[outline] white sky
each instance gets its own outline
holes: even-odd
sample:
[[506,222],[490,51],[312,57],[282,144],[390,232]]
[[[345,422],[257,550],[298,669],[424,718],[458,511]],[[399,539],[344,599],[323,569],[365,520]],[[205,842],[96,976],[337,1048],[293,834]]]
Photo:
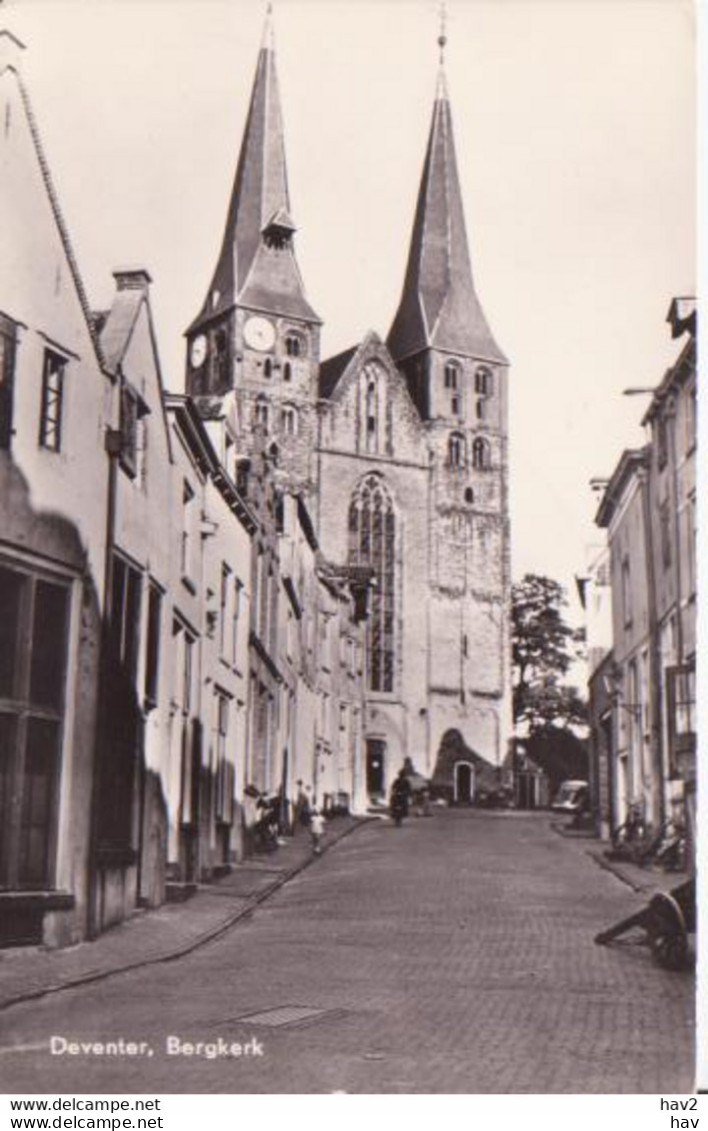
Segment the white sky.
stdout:
[[[589,479],[610,474],[624,447],[644,442],[639,423],[647,398],[623,398],[623,387],[655,385],[678,352],[664,321],[672,295],[695,292],[695,26],[691,0],[448,0],[447,72],[476,286],[494,333],[509,358],[513,573],[546,572],[569,586],[584,564],[586,543],[597,540]],[[218,251],[260,42],[265,4],[239,0],[12,0],[0,7],[0,20],[26,42],[24,72],[90,301],[98,308],[109,304],[115,265],[145,264],[154,276],[153,300],[166,385],[182,389],[184,360],[183,331],[202,303]],[[437,63],[437,5],[431,0],[281,0],[275,4],[276,40],[298,258],[310,300],[324,320],[323,357],[351,345],[371,327],[386,335],[399,298],[433,101]]]

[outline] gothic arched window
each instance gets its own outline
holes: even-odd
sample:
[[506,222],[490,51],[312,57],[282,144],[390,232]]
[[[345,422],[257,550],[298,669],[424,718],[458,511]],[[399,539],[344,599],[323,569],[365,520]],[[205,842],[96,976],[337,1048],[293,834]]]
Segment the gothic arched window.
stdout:
[[448,445],[448,462],[450,467],[457,469],[464,467],[465,463],[465,446],[464,437],[459,433],[452,433],[449,438]]
[[491,464],[490,451],[488,443],[479,436],[474,441],[472,451],[472,461],[474,469],[479,470],[486,470],[490,468]]
[[262,426],[266,433],[267,433],[269,425],[269,413],[267,401],[263,398],[260,398],[256,401],[254,415],[254,424]]
[[291,405],[287,405],[283,407],[281,415],[281,428],[283,433],[288,436],[293,436],[297,435],[298,427],[298,416],[297,409]]
[[392,692],[394,688],[395,625],[396,621],[395,579],[396,521],[391,495],[380,475],[372,474],[367,476],[359,485],[353,494],[349,510],[349,558],[350,564],[370,567],[373,572],[373,583],[370,595],[370,607],[367,625],[367,686],[373,692]]

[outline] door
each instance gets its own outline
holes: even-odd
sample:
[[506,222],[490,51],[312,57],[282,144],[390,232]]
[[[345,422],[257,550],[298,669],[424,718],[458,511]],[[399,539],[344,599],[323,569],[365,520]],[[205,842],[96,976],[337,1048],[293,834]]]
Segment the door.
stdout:
[[367,739],[367,756],[366,769],[367,793],[370,798],[385,796],[385,755],[386,745],[383,740],[375,739]]
[[472,767],[467,763],[459,763],[456,765],[455,786],[455,799],[458,804],[470,804],[472,800],[473,788],[473,778]]

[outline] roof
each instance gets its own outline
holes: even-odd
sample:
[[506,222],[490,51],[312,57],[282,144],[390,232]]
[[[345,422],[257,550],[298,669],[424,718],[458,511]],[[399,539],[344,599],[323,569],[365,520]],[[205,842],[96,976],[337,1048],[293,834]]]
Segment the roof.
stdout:
[[601,527],[609,526],[625,491],[628,485],[636,475],[638,471],[647,467],[649,460],[649,449],[647,445],[641,449],[627,449],[623,452],[613,473],[607,484],[595,518],[595,523]]
[[215,451],[195,403],[190,397],[180,394],[169,393],[164,395],[164,403],[166,411],[173,414],[179,423],[183,435],[191,453],[202,473],[210,478],[219,492],[248,532],[253,535],[258,528],[258,521],[222,465]]
[[291,245],[276,251],[265,246],[261,233],[273,226],[295,231],[290,208],[281,107],[272,36],[268,27],[258,59],[246,125],[244,133],[218,261],[204,305],[188,330],[193,330],[232,308],[235,303],[265,311],[320,322],[319,318],[305,298],[303,285]]
[[450,106],[444,81],[439,82],[418,199],[402,296],[388,338],[389,349],[397,362],[426,348],[432,347],[481,359],[506,363],[507,359],[493,337],[474,287],[455,150]]
[[319,369],[319,396],[327,400],[332,394],[344,372],[355,355],[359,347],[355,345],[322,362]]

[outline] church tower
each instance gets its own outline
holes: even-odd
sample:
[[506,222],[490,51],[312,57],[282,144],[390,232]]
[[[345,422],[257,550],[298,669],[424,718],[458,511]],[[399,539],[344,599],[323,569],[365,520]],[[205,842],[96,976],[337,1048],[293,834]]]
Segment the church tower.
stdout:
[[269,13],[259,55],[246,124],[220,252],[204,304],[186,332],[187,344],[186,388],[208,416],[221,406],[242,452],[247,452],[257,436],[265,433],[267,449],[292,484],[304,489],[311,487],[310,454],[314,446],[315,404],[321,321],[307,300],[293,248],[295,225],[292,219],[287,179],[283,127],[271,21]]
[[[442,32],[439,75],[402,296],[388,336],[388,347],[421,417],[431,453],[430,542],[430,657],[429,710],[432,718],[447,718],[473,749],[497,764],[503,759],[511,724],[509,618],[510,588],[510,542],[508,508],[507,391],[508,361],[492,334],[474,285],[453,136],[451,111],[442,59],[446,38]],[[450,741],[445,751],[438,750],[438,770],[449,777],[439,758],[455,758]],[[433,744],[439,744],[440,727],[432,726]]]

